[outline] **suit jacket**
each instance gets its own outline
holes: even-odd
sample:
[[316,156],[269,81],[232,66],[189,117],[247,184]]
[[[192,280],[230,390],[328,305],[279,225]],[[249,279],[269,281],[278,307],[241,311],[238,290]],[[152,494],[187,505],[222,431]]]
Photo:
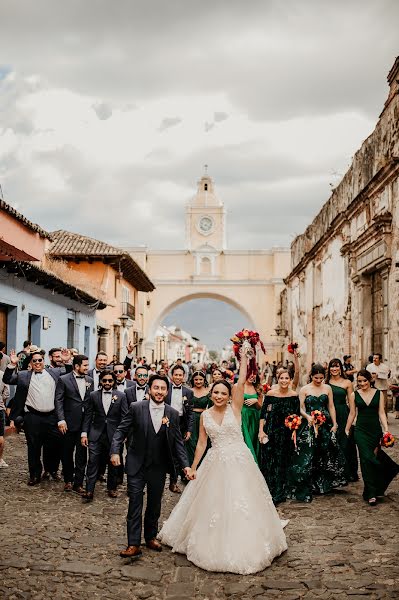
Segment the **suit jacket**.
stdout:
[[111,390],[112,396],[112,401],[108,412],[106,415],[102,401],[102,390],[98,390],[90,393],[88,402],[83,419],[82,432],[86,432],[88,436],[88,440],[92,442],[96,442],[105,430],[108,436],[109,442],[111,442],[115,431],[123,418],[127,414],[128,410],[127,400],[125,395],[117,390]]
[[55,404],[58,421],[66,421],[68,430],[72,432],[81,431],[84,412],[87,405],[90,393],[93,391],[93,379],[85,375],[86,391],[82,401],[74,373],[68,373],[60,377],[57,383],[55,397]]
[[[183,385],[182,388],[182,392],[183,402],[183,415],[182,417],[185,431],[188,431],[192,433],[193,429],[194,422],[193,409],[193,391],[189,388]],[[165,403],[171,405],[171,402],[173,385],[172,383],[169,387],[167,398],[165,399]]]
[[135,385],[135,382],[126,378],[125,381],[126,387],[125,392],[126,394],[127,389]]
[[[25,405],[31,379],[32,375],[32,370],[17,371],[10,368],[6,368],[3,378],[3,382],[8,384],[17,386],[15,395],[13,401],[10,416],[10,420],[14,420],[18,417],[24,417]],[[52,368],[47,370],[47,371],[53,378],[57,385],[59,379],[62,374],[61,369],[57,368]]]
[[[144,464],[146,455],[148,428],[151,419],[149,406],[150,402],[147,399],[142,402],[135,402],[130,405],[128,412],[116,430],[111,445],[110,454],[119,454],[122,448],[124,440],[128,437],[129,443],[126,464],[126,471],[129,476],[134,476]],[[169,405],[165,403],[165,410],[164,414],[168,419],[170,423],[161,425],[166,428],[166,434],[168,449],[168,471],[176,475],[174,460],[175,458],[183,469],[189,466],[187,455],[182,438],[180,430],[180,421],[178,412]]]
[[[132,402],[137,402],[137,398],[136,391],[137,383],[133,381],[132,380],[132,385],[127,387],[126,391],[125,389],[125,394],[127,398],[129,407]],[[145,391],[145,395],[148,394],[149,390],[148,386],[146,384]]]

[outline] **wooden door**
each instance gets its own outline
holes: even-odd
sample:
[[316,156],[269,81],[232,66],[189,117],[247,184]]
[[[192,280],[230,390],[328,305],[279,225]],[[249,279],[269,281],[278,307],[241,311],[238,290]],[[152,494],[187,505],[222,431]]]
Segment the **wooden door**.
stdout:
[[0,341],[5,343],[7,349],[7,321],[8,309],[0,304]]

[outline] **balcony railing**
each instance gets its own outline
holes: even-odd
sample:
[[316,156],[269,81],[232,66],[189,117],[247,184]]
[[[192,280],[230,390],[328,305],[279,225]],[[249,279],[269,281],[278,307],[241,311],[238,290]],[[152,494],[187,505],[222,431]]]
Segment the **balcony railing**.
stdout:
[[122,315],[123,317],[127,317],[133,320],[135,320],[135,307],[131,304],[127,302],[122,302]]

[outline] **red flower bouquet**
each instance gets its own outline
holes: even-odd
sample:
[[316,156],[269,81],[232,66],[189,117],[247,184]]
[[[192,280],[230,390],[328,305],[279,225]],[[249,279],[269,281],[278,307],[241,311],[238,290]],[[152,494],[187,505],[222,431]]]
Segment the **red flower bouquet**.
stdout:
[[287,351],[291,354],[296,354],[299,359],[300,355],[298,351],[298,343],[294,342],[291,342],[287,347]]
[[296,432],[299,428],[302,422],[302,417],[298,415],[294,414],[290,414],[292,415],[287,416],[285,420],[285,426],[291,430],[292,432],[292,440],[294,441],[295,449],[297,450],[296,436]]
[[247,373],[247,377],[257,374],[256,350],[259,345],[261,349],[265,354],[266,353],[264,345],[261,340],[258,332],[246,329],[244,329],[234,335],[231,339],[233,343],[233,350],[237,359],[240,360],[240,350],[243,349],[249,359]]
[[315,410],[311,412],[311,415],[313,419],[313,425],[316,438],[318,435],[318,428],[326,422],[326,418],[324,414],[320,411],[319,410]]
[[381,446],[388,448],[393,446],[395,442],[395,438],[390,432],[386,432],[382,437],[381,442]]

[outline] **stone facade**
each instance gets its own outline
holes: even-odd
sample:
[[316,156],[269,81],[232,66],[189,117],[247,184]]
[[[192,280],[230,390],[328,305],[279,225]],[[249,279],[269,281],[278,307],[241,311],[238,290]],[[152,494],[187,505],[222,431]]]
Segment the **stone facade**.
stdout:
[[292,243],[291,272],[285,280],[286,288],[282,294],[280,312],[281,330],[288,335],[281,344],[283,349],[288,338],[298,341],[303,356],[302,365],[304,374],[314,361],[321,362],[350,353],[357,368],[363,366],[372,352],[381,352],[395,376],[399,374],[399,182],[399,57],[388,75],[389,95],[374,131],[364,142],[355,155],[351,166],[324,206],[303,234],[299,235]]

